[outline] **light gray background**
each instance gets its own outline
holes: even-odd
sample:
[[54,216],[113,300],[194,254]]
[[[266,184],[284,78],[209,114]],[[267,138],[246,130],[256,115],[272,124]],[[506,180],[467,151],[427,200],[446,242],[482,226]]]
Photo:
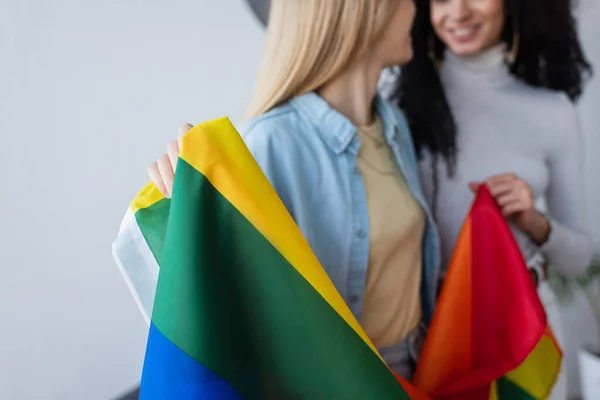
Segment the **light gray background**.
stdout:
[[[187,121],[194,123],[228,114],[234,122],[239,122],[251,92],[262,49],[264,31],[243,0],[88,0],[0,0],[0,235],[0,399],[106,400],[124,391],[139,380],[147,329],[111,257],[110,245],[127,204],[146,181],[145,166],[163,152],[167,141],[176,137],[179,123]],[[591,168],[600,169],[600,86],[598,78],[594,80],[581,108],[589,160],[587,176],[589,199],[597,204],[600,197],[600,180]],[[567,327],[572,328],[570,349],[597,336],[586,308],[580,305],[566,315]],[[589,7],[582,24],[587,51],[600,69],[600,28],[592,26],[600,20],[599,7]],[[589,214],[600,238],[600,209]]]

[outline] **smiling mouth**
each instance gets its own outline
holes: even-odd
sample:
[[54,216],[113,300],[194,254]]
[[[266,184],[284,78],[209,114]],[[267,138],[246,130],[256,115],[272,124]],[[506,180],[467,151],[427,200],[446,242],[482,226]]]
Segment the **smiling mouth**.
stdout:
[[448,31],[454,40],[458,42],[467,42],[475,38],[480,28],[480,25],[473,25],[471,26],[458,28],[450,29]]

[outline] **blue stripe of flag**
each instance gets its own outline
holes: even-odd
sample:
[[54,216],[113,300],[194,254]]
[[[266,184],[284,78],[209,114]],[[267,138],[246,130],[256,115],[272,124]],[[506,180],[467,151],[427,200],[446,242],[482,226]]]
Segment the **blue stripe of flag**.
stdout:
[[242,398],[229,384],[185,353],[167,338],[151,323],[148,339],[140,390],[139,400],[185,400],[189,399],[224,400],[242,400]]

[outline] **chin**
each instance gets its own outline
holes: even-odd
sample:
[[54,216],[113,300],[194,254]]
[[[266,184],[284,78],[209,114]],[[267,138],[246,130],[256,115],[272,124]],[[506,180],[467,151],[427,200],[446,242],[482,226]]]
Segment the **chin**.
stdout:
[[448,47],[453,54],[460,56],[466,57],[475,55],[481,52],[484,47],[478,43],[471,44],[449,44]]

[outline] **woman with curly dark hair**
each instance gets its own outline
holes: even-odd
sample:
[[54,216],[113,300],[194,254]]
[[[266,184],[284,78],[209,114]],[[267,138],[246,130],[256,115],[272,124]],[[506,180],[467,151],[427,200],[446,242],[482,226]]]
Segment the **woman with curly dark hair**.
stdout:
[[[582,85],[591,68],[585,58],[578,40],[569,0],[417,0],[417,15],[413,32],[414,59],[402,69],[392,97],[406,113],[420,158],[422,185],[435,214],[441,237],[443,266],[447,267],[460,229],[473,197],[472,193],[480,184],[486,184],[512,226],[516,238],[539,286],[539,292],[554,330],[560,338],[560,321],[552,294],[545,283],[546,264],[563,274],[576,275],[588,266],[593,254],[592,243],[584,214],[581,140],[574,103],[582,92]],[[555,387],[552,399],[566,399],[566,387],[563,375]],[[541,198],[546,202],[546,213],[536,206]]]

